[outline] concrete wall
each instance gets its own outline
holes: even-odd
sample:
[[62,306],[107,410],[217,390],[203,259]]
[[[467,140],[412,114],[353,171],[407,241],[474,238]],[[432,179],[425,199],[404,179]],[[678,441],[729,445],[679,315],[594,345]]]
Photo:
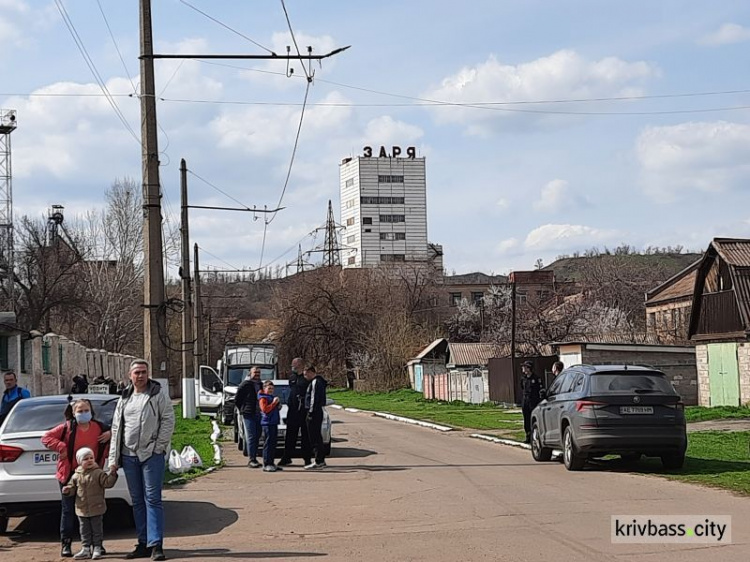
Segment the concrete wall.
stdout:
[[[699,403],[698,382],[698,375],[696,367],[696,351],[682,347],[667,351],[664,346],[615,346],[599,345],[592,349],[592,345],[588,344],[584,348],[582,354],[582,362],[586,364],[636,364],[652,366],[664,372],[670,380],[686,405],[695,405]],[[677,349],[685,349],[678,352]]]
[[738,362],[740,382],[740,403],[744,405],[750,405],[750,342],[746,342],[738,344]]

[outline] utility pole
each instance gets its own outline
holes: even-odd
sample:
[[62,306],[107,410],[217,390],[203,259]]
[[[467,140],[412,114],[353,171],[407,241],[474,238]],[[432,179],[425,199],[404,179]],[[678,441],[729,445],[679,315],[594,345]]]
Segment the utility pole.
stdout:
[[329,267],[341,265],[340,258],[340,254],[338,242],[337,229],[333,212],[332,203],[329,199],[328,206],[328,211],[325,230],[325,237],[323,263],[324,266]]
[[161,211],[156,109],[153,54],[153,44],[150,0],[140,0],[140,40],[141,118],[142,170],[144,221],[143,228],[145,269],[144,282],[144,358],[150,365],[152,378],[168,378],[166,371],[166,318],[163,258],[162,221]]
[[513,271],[510,275],[511,289],[511,347],[510,351],[511,355],[511,366],[512,374],[511,379],[514,386],[514,393],[517,389],[516,380],[516,363],[515,359],[516,355],[516,281]]
[[195,385],[196,375],[194,365],[194,351],[193,308],[191,291],[188,198],[186,161],[182,158],[180,167],[181,185],[181,262],[180,273],[182,289],[182,358],[182,413],[184,419],[194,419],[196,415],[196,404]]
[[206,333],[205,340],[206,338],[205,349],[205,359],[204,363],[208,364],[210,360],[211,344],[212,315],[211,315],[210,308],[206,319]]
[[198,369],[203,362],[204,352],[204,329],[202,316],[201,283],[199,269],[199,249],[197,244],[194,244],[194,304],[193,308],[194,312],[194,334],[195,332],[194,356]]

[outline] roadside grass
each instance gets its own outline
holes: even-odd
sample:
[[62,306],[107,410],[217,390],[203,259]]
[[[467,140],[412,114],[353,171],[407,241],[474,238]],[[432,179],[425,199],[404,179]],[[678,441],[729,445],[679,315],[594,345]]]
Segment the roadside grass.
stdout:
[[[449,402],[425,399],[421,393],[408,389],[404,389],[386,393],[369,393],[335,389],[328,392],[328,396],[341,406],[383,412],[456,427],[483,430],[502,430],[516,433],[522,420],[521,412],[511,412],[491,404],[468,404],[459,401]],[[520,437],[523,439],[523,430]]]
[[173,474],[166,469],[164,482],[169,483],[177,479],[184,480],[192,479],[203,474],[206,470],[214,465],[214,450],[210,438],[213,429],[210,416],[201,415],[194,419],[182,419],[181,403],[174,406],[175,414],[175,429],[172,439],[172,448],[181,452],[185,446],[190,445],[194,448],[201,458],[204,466],[200,468],[195,468],[186,473],[180,474]]
[[690,406],[685,408],[685,416],[688,423],[692,422],[725,419],[750,418],[750,407],[746,406],[737,407],[735,406],[720,406],[714,407]]

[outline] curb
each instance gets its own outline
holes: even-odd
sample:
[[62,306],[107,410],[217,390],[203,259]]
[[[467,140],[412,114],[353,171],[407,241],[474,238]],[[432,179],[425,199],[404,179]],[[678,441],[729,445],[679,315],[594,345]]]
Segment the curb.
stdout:
[[339,410],[341,410],[344,408],[340,405],[336,404],[333,404],[329,406],[328,407]]
[[[471,434],[470,437],[487,441],[498,444],[505,445],[528,450],[531,450],[531,446],[528,444],[508,439],[499,438],[481,434]],[[554,449],[552,453],[552,459],[562,456],[562,451]]]
[[372,412],[372,415],[393,421],[397,421],[428,428],[443,432],[452,431],[453,427],[449,427],[404,417],[382,412]]
[[[213,431],[210,437],[214,450],[214,461],[215,465],[221,464],[222,460],[221,449],[217,441],[221,434],[221,429],[220,429],[216,420],[212,420]],[[206,471],[207,474],[209,470],[215,470],[215,466]]]

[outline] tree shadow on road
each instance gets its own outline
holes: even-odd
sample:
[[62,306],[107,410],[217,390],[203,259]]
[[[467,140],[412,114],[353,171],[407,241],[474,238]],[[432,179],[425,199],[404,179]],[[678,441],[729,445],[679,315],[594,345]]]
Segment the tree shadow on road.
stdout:
[[671,475],[687,476],[700,475],[717,475],[726,473],[747,472],[750,468],[750,462],[724,461],[712,459],[703,459],[687,457],[683,469],[673,470],[665,469],[658,458],[646,458],[636,462],[627,462],[620,458],[592,460],[589,464],[590,467],[601,470],[606,470],[614,472],[626,472],[642,474]]
[[350,447],[340,447],[336,446],[331,448],[331,456],[337,458],[362,458],[367,457],[378,454],[376,451],[369,450]]
[[[235,523],[239,517],[235,510],[218,507],[214,503],[193,501],[164,501],[165,533],[166,537],[187,537],[216,534]],[[59,542],[60,513],[58,509],[43,514],[27,517],[8,536],[15,542]],[[118,515],[117,519],[105,516],[105,540],[133,537],[136,533],[131,526],[116,522],[125,520],[124,514],[131,508],[124,505],[109,510],[108,516]]]
[[318,557],[327,556],[327,553],[309,552],[234,552],[229,549],[223,548],[202,549],[188,550],[178,550],[166,548],[165,553],[169,559],[213,558],[222,559],[266,559],[287,558]]

